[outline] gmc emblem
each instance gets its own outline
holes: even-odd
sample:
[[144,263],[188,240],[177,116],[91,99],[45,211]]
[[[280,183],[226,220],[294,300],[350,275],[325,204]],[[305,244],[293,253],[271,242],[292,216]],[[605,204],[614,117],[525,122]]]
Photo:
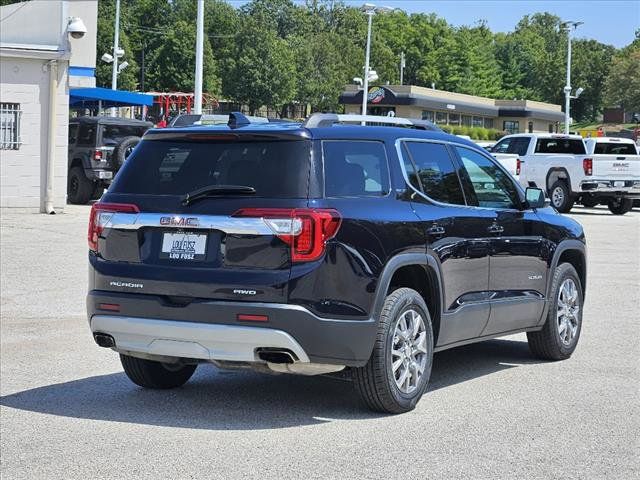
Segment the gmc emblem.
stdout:
[[168,217],[160,217],[160,225],[167,226],[197,227],[199,225],[199,221],[197,217],[172,217],[166,216]]

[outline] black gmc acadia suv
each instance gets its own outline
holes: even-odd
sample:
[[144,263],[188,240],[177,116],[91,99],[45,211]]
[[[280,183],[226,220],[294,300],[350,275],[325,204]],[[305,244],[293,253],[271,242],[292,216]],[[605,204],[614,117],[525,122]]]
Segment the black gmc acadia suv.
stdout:
[[126,374],[135,384],[150,388],[179,387],[191,377],[198,363],[211,362],[221,368],[251,367],[258,370],[309,375],[338,372],[353,381],[367,406],[378,411],[397,413],[412,410],[427,388],[434,352],[495,337],[526,331],[532,354],[544,359],[561,360],[572,355],[580,335],[586,278],[585,238],[581,226],[547,205],[541,190],[530,188],[525,192],[488,152],[466,140],[440,132],[429,123],[396,118],[315,114],[304,124],[253,124],[241,114],[231,114],[228,125],[148,130],[99,203],[93,204],[88,231],[90,274],[88,317],[96,343],[118,351]]

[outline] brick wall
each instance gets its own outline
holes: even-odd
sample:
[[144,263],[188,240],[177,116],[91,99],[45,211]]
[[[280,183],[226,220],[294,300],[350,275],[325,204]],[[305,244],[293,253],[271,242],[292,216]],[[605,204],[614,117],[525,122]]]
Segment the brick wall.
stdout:
[[[0,57],[0,97],[2,102],[19,103],[22,111],[21,122],[21,147],[17,150],[0,150],[0,206],[29,208],[42,211],[44,207],[45,180],[46,176],[49,81],[49,71],[46,65],[47,60],[4,57]],[[68,62],[58,61],[58,89],[56,111],[56,149],[54,169],[54,205],[57,210],[62,210],[66,202],[67,156],[68,128]]]

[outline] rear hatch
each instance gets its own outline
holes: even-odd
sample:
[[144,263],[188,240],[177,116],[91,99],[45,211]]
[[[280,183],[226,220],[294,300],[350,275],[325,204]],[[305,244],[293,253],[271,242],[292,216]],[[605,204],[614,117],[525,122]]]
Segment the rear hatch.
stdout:
[[591,156],[593,161],[593,176],[599,178],[616,178],[630,180],[635,180],[640,179],[640,157],[636,152],[635,146],[631,143],[612,140],[605,142],[600,142],[595,143],[594,152]]
[[162,295],[170,302],[178,303],[195,298],[279,302],[286,300],[294,244],[299,247],[301,228],[300,212],[307,208],[311,159],[311,142],[304,130],[263,133],[250,132],[234,133],[227,129],[204,129],[198,132],[149,132],[118,174],[102,201],[93,207],[89,238],[96,289]]

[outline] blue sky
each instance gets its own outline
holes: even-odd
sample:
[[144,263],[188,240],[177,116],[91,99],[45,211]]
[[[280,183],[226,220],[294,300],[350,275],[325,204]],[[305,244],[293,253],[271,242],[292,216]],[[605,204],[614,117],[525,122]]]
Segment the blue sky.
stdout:
[[[493,32],[505,32],[512,31],[519,20],[526,14],[547,11],[567,20],[577,20],[585,22],[576,33],[576,37],[594,39],[620,48],[633,42],[635,29],[640,28],[640,0],[461,0],[346,0],[347,5],[359,6],[366,2],[399,8],[409,13],[420,12],[433,12],[444,18],[452,25],[472,25],[480,19],[485,19]],[[237,7],[245,3],[245,0],[230,0],[229,3]],[[299,0],[295,3],[305,3]]]

